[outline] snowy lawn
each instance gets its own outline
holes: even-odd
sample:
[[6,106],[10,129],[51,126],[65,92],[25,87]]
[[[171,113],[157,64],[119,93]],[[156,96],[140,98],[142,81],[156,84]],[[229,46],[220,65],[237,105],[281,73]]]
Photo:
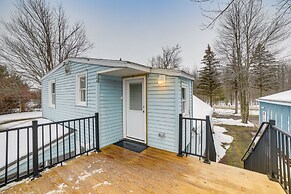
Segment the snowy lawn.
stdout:
[[42,116],[42,112],[25,112],[21,113],[16,113],[10,114],[0,115],[0,129],[4,129],[11,128],[20,124],[28,122],[26,121],[28,120],[32,120],[36,118],[41,118]]
[[239,126],[248,127],[254,127],[254,124],[250,122],[249,121],[246,125],[246,123],[242,123],[241,120],[241,119],[236,120],[231,118],[212,118],[214,125],[220,124],[229,125]]
[[[16,130],[14,131],[9,131],[8,136],[8,163],[15,161],[17,158],[17,132]],[[19,156],[21,157],[27,155],[27,128],[22,128],[24,129],[19,130]],[[5,156],[6,150],[5,152],[6,144],[6,133],[4,132],[0,133],[0,148],[1,152],[0,159],[0,167],[3,167],[5,164]],[[50,140],[49,135],[49,126],[47,125],[45,126],[44,127],[44,145],[48,144]],[[38,129],[38,143],[39,149],[42,145],[42,129],[40,126]],[[51,136],[52,141],[56,139],[56,125],[55,124],[50,126],[52,131]],[[33,151],[32,150],[32,130],[33,129],[29,128],[29,152]],[[32,125],[31,121],[27,121],[12,127],[14,128],[23,127]],[[52,121],[42,118],[38,118],[40,119],[33,119],[38,121],[38,125],[39,124],[51,123]],[[62,126],[63,125],[57,125],[58,127],[58,136],[60,137],[63,135]],[[68,134],[68,128],[64,127],[64,134]]]
[[225,156],[226,152],[226,151],[229,147],[233,140],[233,137],[224,133],[228,132],[227,131],[224,127],[216,126],[214,126],[213,131],[214,132],[213,136],[216,152],[217,156],[216,157],[216,162],[218,162]]
[[[241,114],[239,113],[235,114],[235,110],[230,108],[214,108],[214,112],[219,115],[224,115],[228,116],[230,115],[237,116],[241,116]],[[249,113],[251,115],[259,115],[259,110],[257,109],[252,109],[254,110],[250,110]],[[240,110],[237,111],[240,112]]]
[[220,124],[219,127],[225,128],[227,131],[227,135],[233,137],[233,141],[231,142],[230,146],[226,146],[227,148],[225,156],[220,160],[220,164],[221,163],[241,168],[243,168],[243,163],[241,160],[242,156],[243,156],[252,140],[252,134],[256,132],[258,128],[254,127],[248,127],[242,126],[228,125]]

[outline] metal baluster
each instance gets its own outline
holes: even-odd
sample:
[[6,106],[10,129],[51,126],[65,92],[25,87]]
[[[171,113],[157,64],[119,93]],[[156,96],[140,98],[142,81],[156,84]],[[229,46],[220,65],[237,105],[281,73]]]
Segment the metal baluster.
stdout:
[[17,129],[17,180],[19,177],[19,146],[20,148],[19,143],[19,129]]
[[70,125],[70,121],[68,121],[68,126],[69,138],[68,136],[69,142],[69,156],[71,159],[71,132]]
[[75,119],[73,125],[74,123],[74,153],[76,157],[76,132]]
[[6,151],[5,166],[5,184],[7,184],[8,178],[8,144],[9,146],[8,141],[8,131],[6,131]]
[[197,149],[198,145],[197,138],[197,130],[198,132],[197,125],[197,120],[195,120],[195,153],[197,156]]
[[45,163],[44,150],[44,127],[42,124],[42,156],[43,168],[45,168]]
[[82,153],[81,148],[82,150],[81,139],[81,126],[80,119],[78,120],[79,122],[79,141],[80,151],[80,155]]
[[57,163],[59,163],[59,142],[58,129],[58,123],[56,123],[56,142],[57,156]]
[[88,129],[89,143],[89,151],[90,149],[90,118],[88,118]]
[[282,141],[282,147],[283,159],[282,157],[283,161],[283,171],[284,173],[283,172],[284,178],[284,187],[286,190],[287,186],[286,177],[286,173],[285,158],[285,140],[283,132],[281,135]]
[[52,143],[51,139],[52,141],[51,132],[51,124],[49,124],[49,136],[50,150],[50,166],[54,165],[52,163],[52,146],[51,141]]
[[29,167],[29,127],[27,127],[27,175],[29,175],[29,170],[30,172]]
[[282,178],[282,160],[281,162],[282,158],[281,145],[281,134],[278,130],[278,137],[279,151],[279,164],[280,168],[279,166],[280,172],[280,183],[282,184],[283,183]]
[[290,158],[289,153],[290,149],[289,147],[290,143],[289,145],[289,139],[287,135],[286,137],[286,141],[285,139],[286,143],[286,152],[287,168],[288,184],[288,189],[289,193],[291,192],[290,187],[291,189],[290,184],[291,186],[290,179]]
[[203,153],[202,155],[203,151],[203,123],[201,119],[200,123],[201,127],[200,125],[201,139],[201,143],[200,141],[201,145],[201,147],[200,145],[201,149],[200,156],[203,157]]
[[187,156],[187,152],[186,148],[187,142],[186,138],[187,130],[186,125],[187,127],[186,120],[185,118],[184,120],[184,131],[185,135],[184,133],[185,141],[184,143],[185,147],[184,151],[186,154],[186,158]]
[[65,124],[66,123],[62,122],[62,133],[63,147],[63,160],[62,161],[66,160],[65,159],[65,131],[64,126],[65,128]]
[[86,132],[85,127],[86,129],[85,124],[85,119],[83,119],[83,123],[84,137],[84,150],[85,148],[84,154],[87,150],[86,145]]
[[96,145],[95,142],[96,144],[95,139],[95,129],[94,122],[94,118],[92,118],[92,125],[93,139],[93,147],[96,147]]

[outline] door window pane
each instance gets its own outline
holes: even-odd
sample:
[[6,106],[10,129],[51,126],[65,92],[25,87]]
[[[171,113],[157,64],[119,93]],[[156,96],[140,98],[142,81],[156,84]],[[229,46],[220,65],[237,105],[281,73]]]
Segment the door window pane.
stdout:
[[130,110],[142,110],[142,83],[131,83],[130,82],[129,87],[130,99],[129,97],[130,104],[129,102],[130,106]]

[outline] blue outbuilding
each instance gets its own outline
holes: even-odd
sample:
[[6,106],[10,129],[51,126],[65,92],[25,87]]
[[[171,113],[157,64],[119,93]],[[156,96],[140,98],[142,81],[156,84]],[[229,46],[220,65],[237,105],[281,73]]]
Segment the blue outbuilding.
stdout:
[[100,116],[100,146],[103,147],[125,138],[140,142],[150,146],[174,152],[178,152],[178,139],[179,119],[178,115],[181,113],[187,117],[193,117],[193,76],[183,71],[179,70],[157,69],[127,61],[102,59],[82,58],[69,58],[60,64],[49,73],[42,80],[42,104],[43,116],[48,119],[55,121],[91,116],[98,112]]
[[287,132],[291,134],[291,128],[290,124],[291,120],[291,90],[287,91],[286,91],[267,96],[259,98],[258,100],[260,108],[259,116],[260,118],[260,123],[265,121],[269,121],[271,119],[276,121],[276,126],[282,130]]

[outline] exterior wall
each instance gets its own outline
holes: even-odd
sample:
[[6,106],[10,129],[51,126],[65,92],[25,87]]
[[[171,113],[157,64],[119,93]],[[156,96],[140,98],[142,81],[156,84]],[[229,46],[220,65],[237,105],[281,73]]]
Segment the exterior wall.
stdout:
[[[178,150],[178,137],[179,121],[178,116],[181,112],[181,89],[182,85],[186,85],[189,87],[190,117],[191,117],[193,113],[192,106],[193,108],[192,101],[192,81],[187,79],[181,79],[177,77],[166,76],[165,84],[161,85],[158,85],[158,74],[149,74],[148,76],[147,83],[148,87],[147,91],[148,109],[148,145],[151,146],[170,151],[177,152]],[[160,137],[159,134],[161,133],[165,133],[165,137]]]
[[[61,68],[47,77],[42,82],[42,101],[43,117],[55,121],[92,116],[97,112],[99,112],[100,118],[100,146],[103,147],[112,143],[113,143],[122,138],[122,103],[121,99],[122,93],[122,79],[118,77],[99,75],[99,84],[97,81],[96,72],[107,69],[107,67],[92,65],[71,63],[71,73],[67,75],[65,73],[64,67]],[[75,101],[76,89],[76,74],[84,72],[87,71],[87,106],[77,106]],[[56,104],[55,108],[49,107],[48,96],[48,82],[51,80],[55,80],[56,86]]]
[[276,122],[276,126],[282,130],[283,130],[290,133],[291,135],[291,106],[274,104],[266,102],[260,102],[260,110],[259,115],[260,119],[260,123],[263,122],[263,111],[267,112],[266,113],[266,121],[268,121],[271,119],[275,120]]

